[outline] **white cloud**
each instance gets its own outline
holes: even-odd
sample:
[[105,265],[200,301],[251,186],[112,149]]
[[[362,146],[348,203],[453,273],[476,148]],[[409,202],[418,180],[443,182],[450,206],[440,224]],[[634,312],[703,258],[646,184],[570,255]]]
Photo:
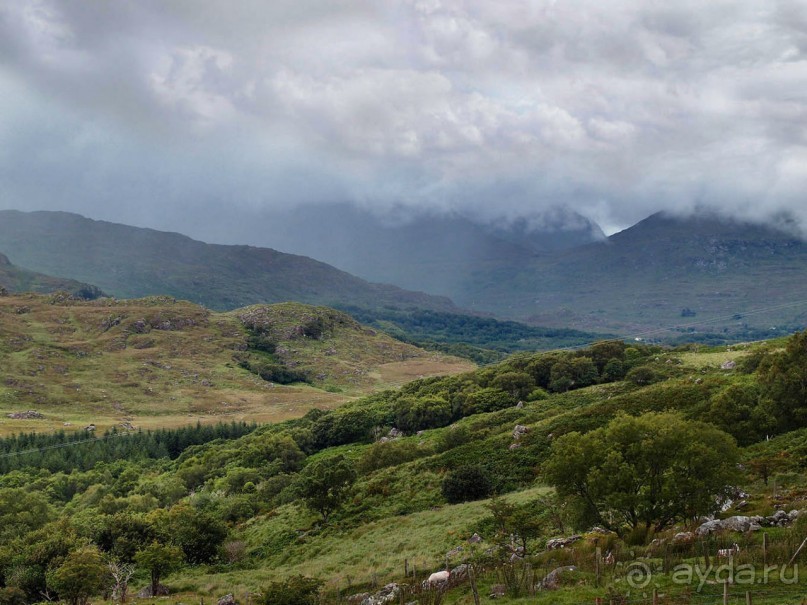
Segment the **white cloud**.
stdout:
[[[650,3],[641,1],[458,0],[211,2],[148,0],[112,3],[0,0],[0,87],[16,90],[14,100],[2,100],[0,171],[16,175],[5,187],[6,205],[78,204],[110,211],[108,200],[122,171],[138,170],[144,194],[132,184],[121,203],[154,204],[155,226],[165,205],[212,207],[226,194],[202,196],[197,191],[227,191],[228,203],[245,207],[350,198],[372,205],[462,206],[510,215],[559,204],[572,205],[616,229],[660,209],[692,209],[703,205],[755,219],[788,211],[802,216],[806,148],[807,8],[797,0]],[[57,144],[47,155],[18,156],[43,139],[35,111],[63,116]],[[88,175],[82,163],[103,157],[105,169]],[[75,188],[47,177],[46,170],[68,180],[76,173]],[[88,137],[86,133],[107,130],[115,136]],[[21,111],[30,119],[14,120]]]

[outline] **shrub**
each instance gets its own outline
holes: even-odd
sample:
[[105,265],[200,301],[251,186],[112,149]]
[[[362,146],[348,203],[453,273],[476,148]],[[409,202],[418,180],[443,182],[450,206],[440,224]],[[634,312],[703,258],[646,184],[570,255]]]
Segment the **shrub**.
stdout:
[[0,589],[0,605],[26,605],[26,596],[24,592],[18,588],[14,587],[8,587]]
[[451,405],[444,399],[432,395],[418,399],[406,397],[398,400],[394,406],[394,410],[396,425],[400,430],[407,432],[413,432],[424,429],[442,427],[451,423]]
[[655,370],[648,366],[639,366],[632,369],[627,373],[626,378],[628,381],[638,386],[646,386],[654,383],[659,380],[659,376]]
[[264,588],[258,600],[258,605],[317,605],[319,601],[319,595],[322,585],[322,581],[300,575],[291,577],[281,582],[273,582]]
[[492,490],[491,482],[486,472],[479,465],[464,465],[447,474],[442,483],[442,494],[449,503],[453,504],[481,499],[489,496]]

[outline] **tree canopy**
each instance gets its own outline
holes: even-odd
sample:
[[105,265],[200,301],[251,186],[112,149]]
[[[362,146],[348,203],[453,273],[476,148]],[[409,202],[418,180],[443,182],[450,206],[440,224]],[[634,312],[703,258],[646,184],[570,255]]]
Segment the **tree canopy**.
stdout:
[[637,417],[620,415],[604,427],[585,434],[573,432],[557,439],[543,470],[546,479],[555,486],[561,496],[577,498],[585,511],[596,523],[620,533],[627,528],[663,529],[677,521],[715,512],[727,487],[735,478],[739,453],[733,438],[709,424],[684,420],[680,415],[669,413],[650,413]]

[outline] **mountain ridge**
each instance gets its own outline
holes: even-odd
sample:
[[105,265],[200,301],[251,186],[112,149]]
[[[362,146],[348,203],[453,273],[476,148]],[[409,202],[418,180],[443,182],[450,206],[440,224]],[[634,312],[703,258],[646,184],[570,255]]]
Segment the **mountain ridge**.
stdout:
[[[807,299],[807,245],[791,233],[768,226],[730,220],[708,215],[679,217],[658,213],[598,243],[590,244],[544,257],[534,257],[522,267],[498,266],[477,272],[474,290],[456,298],[458,304],[512,318],[549,326],[558,325],[579,329],[610,330],[625,334],[680,324],[683,313],[695,313],[695,322],[725,315],[734,316],[779,304]],[[801,311],[784,310],[766,315],[722,322],[695,330],[724,333],[738,337],[762,337],[758,330],[765,329],[771,335],[800,328],[807,322],[807,314]]]
[[13,210],[0,211],[0,245],[18,265],[40,272],[93,283],[112,295],[125,298],[165,294],[193,301],[218,310],[232,309],[254,303],[295,301],[313,304],[349,303],[369,307],[397,305],[444,310],[457,310],[449,299],[405,290],[396,286],[370,283],[319,261],[266,248],[207,244],[181,234],[94,220],[73,213],[40,211],[29,213]]

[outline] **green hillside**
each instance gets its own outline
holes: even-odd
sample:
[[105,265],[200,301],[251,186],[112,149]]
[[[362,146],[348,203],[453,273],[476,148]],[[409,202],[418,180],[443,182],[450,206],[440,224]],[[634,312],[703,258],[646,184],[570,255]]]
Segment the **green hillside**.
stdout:
[[[93,422],[99,431],[116,426],[169,427],[200,421],[240,420],[275,421],[301,415],[313,407],[332,407],[355,396],[403,383],[419,376],[464,371],[474,366],[468,362],[417,348],[360,325],[345,314],[325,308],[296,304],[256,306],[227,313],[215,313],[200,306],[166,297],[127,300],[99,299],[85,302],[59,293],[51,295],[11,295],[0,298],[0,433],[53,430],[69,423],[76,429]],[[9,418],[5,415],[34,410],[44,418]]]
[[[803,375],[807,360],[807,333],[789,339],[723,348],[688,346],[675,349],[603,341],[586,350],[515,355],[501,364],[450,377],[424,379],[299,418],[252,429],[221,428],[218,433],[143,434],[0,458],[0,520],[9,519],[21,505],[31,512],[14,524],[1,524],[0,579],[24,596],[51,581],[46,570],[72,566],[74,556],[90,562],[93,547],[121,562],[135,561],[134,588],[148,584],[148,557],[158,551],[171,560],[160,579],[181,602],[232,594],[240,601],[304,597],[306,587],[321,587],[319,602],[337,603],[356,593],[374,593],[391,581],[405,586],[399,597],[422,603],[471,603],[474,584],[483,598],[500,591],[503,602],[568,603],[594,602],[594,598],[649,599],[654,588],[668,604],[719,598],[723,586],[711,580],[700,587],[674,580],[675,565],[699,565],[736,543],[735,562],[755,566],[803,562],[807,554],[797,551],[806,524],[786,513],[807,507]],[[760,515],[756,532],[677,536],[700,526],[689,511],[709,509],[719,516]],[[574,447],[606,437],[601,443],[606,481],[589,485],[593,499],[587,503],[571,493],[579,465],[595,464],[602,451],[594,449],[575,460]],[[680,510],[649,500],[655,489],[647,476],[675,459],[699,469],[694,475],[675,465],[657,479],[663,483],[674,480],[679,491],[698,486]],[[764,585],[751,585],[756,603],[800,602],[806,585],[774,580]],[[462,578],[446,592],[419,588],[430,572],[463,563],[473,565],[475,584]],[[12,453],[66,443],[63,437],[26,437],[0,441],[0,452]],[[534,589],[548,572],[562,565],[576,566],[554,591]],[[641,561],[654,575],[637,591],[628,574]],[[580,535],[564,549],[548,549],[548,538]],[[621,483],[643,459],[654,465],[632,478],[636,487]],[[730,586],[732,598],[743,598],[750,585]],[[622,495],[613,500],[601,495],[614,487]],[[623,510],[636,510],[640,520],[620,515]],[[300,330],[318,329],[318,320]]]
[[[453,298],[458,304],[543,326],[605,331],[626,335],[654,331],[648,337],[680,340],[757,339],[791,332],[807,324],[807,244],[789,232],[705,216],[680,219],[657,214],[603,242],[531,259],[517,264],[480,267],[464,293]],[[673,326],[681,326],[671,330],[653,331]]]
[[46,293],[60,290],[81,298],[91,299],[103,296],[103,292],[94,286],[69,279],[54,277],[26,270],[13,265],[5,255],[0,252],[0,288],[7,293],[24,292],[31,292]]
[[318,261],[265,248],[205,244],[182,235],[87,219],[78,215],[60,212],[24,212],[0,210],[0,250],[5,250],[14,264],[35,271],[95,284],[109,294],[121,298],[134,298],[152,295],[167,295],[197,303],[216,310],[228,310],[252,304],[294,301],[312,304],[350,304],[372,308],[388,305],[443,310],[457,310],[449,299],[404,290],[393,286],[369,283]]

